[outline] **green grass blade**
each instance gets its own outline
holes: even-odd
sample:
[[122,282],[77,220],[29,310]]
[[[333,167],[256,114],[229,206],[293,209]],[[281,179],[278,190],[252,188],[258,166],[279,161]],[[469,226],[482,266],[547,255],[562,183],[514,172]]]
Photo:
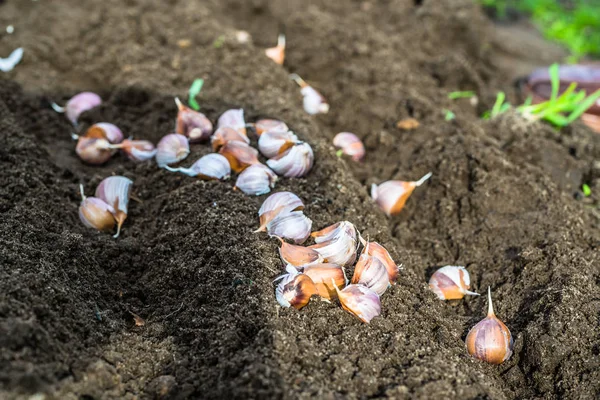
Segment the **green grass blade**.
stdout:
[[570,114],[567,119],[569,123],[573,122],[578,118],[590,107],[600,98],[600,90],[599,90],[587,97],[585,100],[578,104],[576,108]]
[[549,73],[551,81],[552,89],[550,102],[554,101],[557,97],[559,89],[560,83],[559,71],[559,67],[557,63],[553,64],[549,67]]
[[505,99],[505,93],[503,92],[498,92],[496,100],[494,105],[491,111],[491,116],[492,118],[497,116],[497,115],[501,113],[501,109]]
[[471,98],[475,96],[476,95],[474,91],[456,91],[448,94],[448,98],[452,100],[463,98]]

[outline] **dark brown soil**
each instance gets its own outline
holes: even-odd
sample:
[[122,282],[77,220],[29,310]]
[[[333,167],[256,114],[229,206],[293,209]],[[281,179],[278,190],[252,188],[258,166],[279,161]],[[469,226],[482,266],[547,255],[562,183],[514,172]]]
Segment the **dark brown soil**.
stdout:
[[[527,124],[510,112],[488,123],[477,116],[492,105],[497,90],[510,91],[515,73],[504,55],[523,54],[504,42],[500,49],[496,29],[470,1],[265,1],[30,1],[0,1],[0,28],[12,23],[16,33],[0,35],[0,56],[21,45],[26,49],[23,63],[0,79],[0,358],[0,398],[25,398],[38,392],[49,399],[218,398],[596,398],[600,396],[600,219],[597,207],[600,190],[600,137],[578,123],[559,133],[545,124]],[[399,283],[383,295],[383,315],[365,326],[335,304],[314,301],[300,312],[277,306],[272,280],[281,269],[276,241],[251,231],[257,227],[257,210],[262,201],[232,190],[233,183],[205,182],[159,170],[153,162],[135,164],[117,156],[102,168],[83,165],[75,155],[70,123],[49,108],[50,100],[62,102],[79,90],[96,90],[106,103],[82,116],[82,128],[99,121],[114,122],[128,134],[156,141],[172,129],[176,112],[173,95],[184,97],[190,82],[200,76],[207,82],[200,98],[203,111],[213,120],[230,107],[244,107],[249,121],[265,115],[282,119],[315,148],[316,166],[306,179],[280,179],[276,190],[291,190],[304,199],[315,229],[347,218],[366,235],[384,244],[404,267]],[[470,327],[485,315],[485,297],[440,303],[428,289],[427,281],[434,268],[448,264],[467,265],[479,293],[491,285],[497,313],[517,338],[513,358],[497,367],[469,358],[463,340]],[[120,239],[86,229],[78,220],[79,183],[91,194],[99,181],[112,173],[130,177],[141,203],[133,202]],[[368,186],[389,179],[416,179],[431,170],[434,178],[415,193],[400,216],[388,220],[368,199]],[[330,114],[311,118],[302,111],[299,90],[287,79],[288,72],[298,72],[329,98]],[[355,132],[364,139],[369,155],[362,165],[336,157],[329,140],[340,130]],[[290,47],[284,69],[264,58],[262,48],[272,46],[280,29],[285,29]],[[452,102],[445,96],[452,90],[478,90],[480,104],[475,108],[466,100]],[[416,117],[422,125],[414,131],[397,130],[396,121]],[[251,32],[254,43],[240,45],[234,38],[237,28]],[[527,64],[545,61],[545,50],[532,47]],[[194,145],[186,165],[209,151],[208,146]],[[582,200],[577,192],[584,181],[591,184],[594,196]],[[443,109],[452,109],[458,118],[445,122]],[[177,46],[180,38],[192,41],[187,49]],[[147,322],[136,327],[131,312]]]

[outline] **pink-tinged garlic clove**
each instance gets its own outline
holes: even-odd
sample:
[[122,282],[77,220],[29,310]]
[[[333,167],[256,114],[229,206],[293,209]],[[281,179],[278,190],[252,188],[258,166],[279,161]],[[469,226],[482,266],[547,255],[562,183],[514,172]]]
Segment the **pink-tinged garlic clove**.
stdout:
[[292,211],[284,210],[279,213],[270,221],[266,225],[267,233],[271,236],[275,236],[291,240],[297,244],[301,244],[306,241],[310,234],[310,230],[312,225],[312,221],[304,215],[302,211]]
[[101,122],[93,125],[87,130],[84,136],[89,137],[99,138],[103,138],[107,140],[112,144],[117,144],[122,142],[124,137],[122,132],[117,126],[111,123]]
[[83,189],[83,185],[80,185],[80,189],[82,201],[79,207],[79,216],[81,221],[86,227],[95,229],[99,231],[111,231],[114,227],[115,223],[115,219],[113,215],[116,211],[112,207],[99,198],[93,197],[86,197]]
[[268,158],[275,157],[283,153],[296,144],[300,143],[296,135],[290,131],[284,132],[270,131],[260,135],[258,143],[258,148],[263,155]]
[[488,286],[488,312],[487,316],[470,330],[466,338],[466,346],[469,354],[475,358],[485,361],[492,364],[500,364],[511,357],[513,350],[514,342],[510,331],[504,323],[497,318],[494,312],[493,307],[490,288]]
[[318,295],[325,300],[331,300],[337,297],[337,289],[343,289],[348,282],[343,268],[335,264],[322,263],[305,266],[302,272],[310,277],[315,285]]
[[268,160],[266,164],[279,175],[287,177],[301,177],[306,176],[313,166],[314,156],[311,146],[305,143],[295,145],[284,153]]
[[116,148],[120,148],[123,152],[130,160],[134,161],[141,162],[152,159],[156,155],[157,151],[155,147],[150,141],[142,140],[134,140],[126,139],[118,145],[112,147]]
[[381,313],[381,305],[379,295],[374,291],[362,285],[354,284],[350,284],[342,290],[336,289],[340,303],[344,309],[357,317],[363,322],[368,323],[375,317],[379,316]]
[[282,261],[287,265],[291,265],[297,268],[313,264],[321,263],[323,260],[321,255],[316,251],[307,247],[287,243],[282,238],[276,237],[281,241],[281,246],[279,249],[279,253]]
[[479,294],[468,290],[470,287],[470,277],[468,272],[463,266],[445,266],[434,272],[429,281],[429,285],[432,291],[437,295],[439,299],[444,300],[462,299],[466,295],[472,295],[479,296]]
[[263,133],[273,131],[282,132],[284,133],[289,131],[288,126],[283,122],[278,120],[272,119],[259,119],[254,125],[255,130],[258,137],[260,137]]
[[398,215],[403,208],[406,202],[416,187],[420,186],[431,177],[432,173],[430,172],[417,181],[412,182],[392,180],[391,181],[387,181],[379,185],[373,184],[371,190],[371,194],[372,198],[381,209],[389,216]]
[[115,151],[116,150],[111,149],[111,145],[106,139],[83,136],[79,136],[75,150],[80,159],[89,164],[96,165],[100,165],[106,162],[111,158]]
[[114,209],[114,217],[117,222],[117,232],[114,236],[116,239],[119,235],[123,224],[127,217],[129,200],[133,183],[130,179],[122,176],[111,176],[103,180],[96,189],[95,196],[96,197],[102,200]]
[[356,233],[356,229],[353,224],[348,221],[342,221],[329,226],[321,230],[311,233],[311,237],[313,237],[316,243],[322,243],[338,237],[341,235],[346,235],[352,238],[355,242],[357,238]]
[[308,114],[313,115],[321,113],[327,113],[329,110],[329,105],[323,96],[316,90],[312,87],[307,84],[299,75],[295,74],[290,74],[290,79],[294,80],[301,88],[301,93],[303,96],[303,106],[305,110]]
[[69,120],[75,125],[77,124],[79,117],[82,113],[98,106],[102,103],[102,99],[96,94],[92,92],[81,92],[70,99],[67,103],[64,108],[52,103],[53,109],[58,112],[64,112]]
[[213,124],[205,115],[186,106],[176,97],[175,102],[178,108],[178,113],[176,123],[176,133],[182,134],[188,138],[190,142],[202,142],[209,139],[213,130]]
[[304,210],[304,204],[298,196],[290,192],[278,192],[271,195],[264,201],[259,210],[260,226],[256,232],[265,231],[267,223],[273,219],[281,212],[285,210],[292,211]]
[[245,169],[252,165],[261,163],[258,159],[258,151],[247,144],[243,142],[235,141],[230,141],[220,148],[219,153],[226,157],[230,164],[232,170],[237,173],[241,173]]
[[231,170],[229,162],[224,156],[214,153],[203,156],[198,160],[189,168],[182,168],[184,167],[174,168],[166,166],[164,168],[172,172],[180,172],[189,176],[197,177],[203,180],[224,180],[228,179],[231,173]]
[[219,117],[217,125],[217,129],[223,127],[229,127],[234,129],[245,136],[247,136],[246,129],[246,124],[244,118],[244,113],[243,109],[232,109],[225,112]]
[[334,137],[333,142],[334,146],[341,149],[343,153],[351,157],[355,161],[362,161],[365,155],[365,150],[364,146],[362,142],[355,134],[347,132],[341,132]]
[[343,266],[348,266],[354,263],[356,259],[356,253],[357,243],[349,235],[339,235],[341,236],[308,247],[320,253],[325,262]]
[[276,289],[276,298],[279,304],[284,307],[289,307],[291,306],[297,309],[300,309],[307,305],[313,295],[317,294],[316,288],[312,280],[307,275],[299,273],[292,267],[287,269],[288,273],[283,275],[276,279],[280,281]]
[[366,248],[363,251],[355,268],[354,274],[351,283],[354,284],[361,284],[369,288],[374,291],[380,296],[386,291],[390,284],[388,273],[384,264],[377,258],[367,254]]
[[366,251],[368,255],[372,256],[379,259],[384,265],[388,273],[388,277],[391,284],[395,284],[397,280],[400,267],[396,265],[389,253],[383,246],[376,242],[363,242],[365,248],[363,252]]
[[276,63],[280,65],[283,65],[285,57],[286,38],[284,34],[279,34],[277,44],[277,46],[270,48],[266,49],[265,52],[266,56],[271,59]]
[[222,127],[217,129],[211,138],[211,142],[213,151],[217,151],[223,146],[227,143],[231,141],[235,141],[242,142],[247,144],[251,143],[247,136],[243,135],[236,130],[232,128],[228,127]]
[[158,166],[162,168],[162,167],[179,162],[186,158],[190,154],[189,142],[187,138],[181,134],[173,133],[174,134],[169,134],[163,137],[156,146],[157,152],[155,156]]
[[239,189],[246,194],[259,196],[270,192],[278,178],[274,172],[262,164],[254,164],[245,169],[238,177],[236,183],[235,188]]

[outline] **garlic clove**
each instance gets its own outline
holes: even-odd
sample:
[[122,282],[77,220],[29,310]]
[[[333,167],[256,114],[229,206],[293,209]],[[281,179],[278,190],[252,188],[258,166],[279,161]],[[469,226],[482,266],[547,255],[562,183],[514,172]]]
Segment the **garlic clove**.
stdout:
[[120,148],[130,160],[140,162],[152,159],[156,155],[157,151],[155,147],[150,141],[142,140],[134,140],[126,139],[114,148]]
[[368,323],[375,317],[381,315],[381,305],[379,295],[374,291],[362,285],[356,284],[350,284],[340,291],[336,286],[337,295],[341,304],[344,309],[354,315],[362,321]]
[[381,245],[376,242],[368,242],[365,246],[365,250],[369,256],[372,256],[380,260],[386,268],[388,275],[389,283],[394,284],[396,282],[400,268],[396,264],[391,257],[388,251]]
[[246,128],[246,124],[244,118],[244,113],[243,109],[232,109],[223,113],[219,118],[217,126],[217,129],[223,127],[228,127],[232,128],[236,130],[243,135],[247,137]]
[[463,266],[445,266],[434,272],[429,281],[429,285],[432,291],[437,295],[439,299],[444,300],[462,299],[466,295],[472,295],[479,296],[479,294],[468,290],[470,287],[470,279],[468,271]]
[[101,231],[110,231],[114,228],[115,222],[113,215],[115,211],[112,207],[99,198],[93,197],[85,197],[82,184],[80,186],[82,201],[79,207],[79,215],[80,219],[85,226],[91,228]]
[[316,287],[310,277],[304,274],[288,270],[288,274],[283,275],[276,280],[281,279],[276,289],[276,297],[279,304],[284,307],[289,307],[291,306],[297,309],[300,309],[307,305],[313,295],[317,293]]
[[280,212],[270,221],[266,225],[267,233],[271,236],[276,236],[294,241],[297,244],[301,244],[309,237],[312,224],[312,221],[304,215],[302,211],[290,211],[285,209]]
[[296,135],[290,131],[285,132],[273,131],[268,131],[261,135],[258,142],[258,148],[263,155],[268,158],[274,157],[283,153],[296,144],[300,143]]
[[385,292],[390,285],[389,277],[386,267],[378,258],[368,255],[366,246],[356,265],[353,277],[351,283],[354,284],[361,284],[373,290],[380,296]]
[[311,279],[315,285],[318,295],[324,299],[331,300],[337,297],[337,289],[341,289],[348,283],[343,268],[334,264],[322,263],[320,264],[315,264],[307,266],[302,270],[304,274],[311,278]]
[[165,136],[160,140],[156,147],[157,151],[156,155],[155,155],[158,166],[162,168],[167,165],[176,163],[186,158],[190,152],[188,139],[181,134],[173,133]]
[[276,63],[280,65],[283,65],[285,57],[286,38],[284,34],[279,34],[277,44],[277,46],[271,48],[267,48],[265,51],[266,56],[271,59]]
[[321,113],[327,113],[329,110],[329,105],[321,94],[312,87],[307,84],[299,75],[295,74],[290,74],[290,78],[296,82],[301,88],[301,93],[303,96],[303,106],[305,110],[308,114],[313,115]]
[[335,147],[341,148],[343,153],[351,157],[355,161],[362,161],[365,155],[365,150],[364,146],[362,142],[355,134],[347,132],[341,132],[336,135],[333,140],[333,143]]
[[190,142],[202,142],[208,140],[212,133],[213,128],[213,124],[205,115],[186,106],[175,96],[175,102],[178,108],[178,112],[176,124],[176,133],[181,134],[188,137]]
[[124,137],[122,131],[115,125],[110,123],[102,122],[93,125],[87,130],[84,136],[88,137],[97,138],[103,138],[112,144],[117,144],[122,142]]
[[505,324],[496,317],[493,308],[491,294],[491,290],[488,286],[488,313],[485,319],[476,324],[469,332],[466,338],[466,346],[469,354],[475,358],[494,364],[500,364],[511,357],[513,350],[514,342],[510,331]]
[[224,156],[214,153],[203,156],[198,160],[189,168],[182,168],[184,167],[174,168],[166,166],[164,168],[172,172],[180,172],[189,176],[197,177],[203,180],[224,180],[228,179],[231,173],[231,170],[229,162]]
[[279,249],[280,256],[283,262],[294,267],[300,267],[312,264],[321,263],[323,260],[321,255],[316,251],[307,247],[287,243],[281,238],[277,237],[281,242],[281,246]]
[[289,130],[288,126],[283,122],[278,120],[272,119],[262,119],[255,122],[254,126],[256,133],[259,137],[264,133],[269,131],[286,132]]
[[258,159],[258,151],[245,143],[237,141],[229,141],[219,150],[219,153],[226,157],[230,164],[232,170],[239,173],[251,165],[258,164],[260,163]]
[[432,173],[430,172],[417,181],[413,182],[398,181],[396,180],[387,181],[379,185],[373,184],[371,190],[371,195],[373,199],[382,210],[389,216],[398,215],[403,208],[406,202],[416,187],[422,185],[425,181],[431,177]]
[[281,212],[284,210],[295,211],[304,210],[304,204],[298,196],[290,192],[284,191],[286,192],[278,192],[271,195],[264,201],[259,210],[260,226],[256,232],[265,231],[266,229],[266,224],[276,217]]
[[314,155],[311,146],[305,142],[300,144],[296,144],[284,153],[276,156],[267,161],[267,165],[279,175],[287,177],[302,177],[308,174],[313,165],[314,159]]
[[351,236],[347,234],[340,234],[342,235],[329,240],[308,247],[315,250],[323,257],[325,262],[343,266],[347,266],[353,264],[356,259],[356,252],[357,244],[355,240],[353,240]]
[[[81,92],[71,98],[63,109],[68,119],[75,125],[76,125],[79,117],[82,113],[98,106],[102,103],[102,99],[96,94],[92,92]],[[60,111],[61,107],[52,107],[56,110]]]
[[259,196],[270,192],[278,178],[274,172],[262,164],[254,164],[242,171],[238,177],[234,189],[237,188],[246,194]]
[[213,150],[217,151],[228,142],[233,141],[237,141],[249,144],[250,142],[247,136],[243,135],[236,130],[232,128],[228,127],[222,127],[217,129],[211,138],[211,142]]
[[79,136],[76,147],[76,153],[84,162],[95,165],[99,165],[106,162],[111,158],[115,151],[111,149],[110,144],[106,139],[83,136]]
[[322,243],[338,237],[343,234],[350,236],[356,242],[356,229],[353,224],[348,221],[342,221],[329,226],[319,231],[312,232],[310,237],[314,237],[315,243]]
[[128,206],[131,190],[133,183],[130,179],[122,176],[111,176],[103,180],[96,189],[95,196],[111,206],[114,210],[114,217],[117,222],[117,233],[113,236],[116,238],[119,236],[122,225],[127,217],[128,210]]

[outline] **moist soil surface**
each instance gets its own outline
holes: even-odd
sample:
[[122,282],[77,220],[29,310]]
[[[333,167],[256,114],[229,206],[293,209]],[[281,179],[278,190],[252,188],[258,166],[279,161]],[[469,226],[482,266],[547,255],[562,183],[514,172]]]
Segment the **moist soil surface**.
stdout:
[[[600,138],[578,122],[560,132],[542,123],[526,123],[511,111],[489,122],[479,119],[501,89],[518,103],[512,84],[523,65],[542,66],[560,58],[561,51],[536,39],[521,40],[506,27],[496,28],[470,0],[310,1],[143,1],[129,0],[39,2],[0,1],[0,28],[13,24],[15,33],[0,35],[1,56],[20,46],[26,48],[23,62],[0,78],[0,398],[92,399],[201,398],[545,398],[598,398],[600,394],[600,220],[597,207],[600,190]],[[353,222],[363,235],[384,245],[402,268],[399,281],[382,296],[383,315],[364,325],[334,302],[313,301],[301,311],[282,308],[275,301],[273,280],[284,269],[277,255],[278,241],[252,232],[258,225],[257,210],[266,196],[250,197],[232,189],[235,181],[207,182],[159,169],[154,162],[134,163],[118,155],[101,167],[85,165],[76,156],[70,134],[102,121],[115,123],[128,135],[156,142],[173,129],[176,112],[173,96],[183,97],[194,78],[206,79],[199,99],[203,112],[214,122],[227,108],[244,108],[248,122],[265,116],[282,119],[315,150],[315,167],[305,179],[279,179],[275,191],[291,190],[303,199],[315,230],[344,219]],[[431,273],[442,265],[465,265],[470,272],[472,288],[482,294],[491,286],[497,316],[509,327],[515,339],[514,355],[499,367],[469,358],[463,341],[469,329],[486,315],[486,296],[439,302],[426,285]],[[133,201],[120,238],[85,228],[78,219],[79,183],[90,196],[101,179],[114,174],[131,177],[138,202]],[[415,192],[400,215],[389,219],[369,200],[369,185],[391,179],[416,180],[430,170],[434,176]],[[100,93],[105,103],[83,115],[77,128],[49,107],[85,89]],[[332,109],[327,115],[309,116],[303,110],[299,90],[287,76],[296,71],[327,97]],[[330,140],[338,131],[353,131],[364,140],[368,154],[363,164],[336,156]],[[264,57],[263,49],[273,45],[281,29],[288,35],[288,52],[283,68]],[[447,100],[448,91],[475,90],[480,102]],[[203,144],[193,146],[185,166],[212,150]],[[421,125],[410,132],[396,128],[397,120],[416,118]],[[583,182],[591,185],[594,194],[586,199],[578,192]],[[237,29],[251,33],[248,44],[236,40]],[[455,112],[455,120],[444,120],[446,108]]]

